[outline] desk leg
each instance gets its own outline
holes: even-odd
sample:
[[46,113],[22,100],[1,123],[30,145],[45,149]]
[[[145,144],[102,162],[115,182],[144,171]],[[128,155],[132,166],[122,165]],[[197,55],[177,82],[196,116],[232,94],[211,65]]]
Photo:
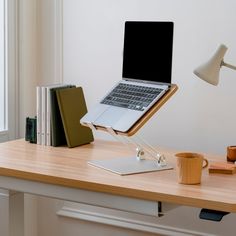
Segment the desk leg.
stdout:
[[0,235],[9,236],[9,191],[7,190],[0,189]]
[[9,236],[24,236],[24,194],[19,192],[10,192],[9,205]]

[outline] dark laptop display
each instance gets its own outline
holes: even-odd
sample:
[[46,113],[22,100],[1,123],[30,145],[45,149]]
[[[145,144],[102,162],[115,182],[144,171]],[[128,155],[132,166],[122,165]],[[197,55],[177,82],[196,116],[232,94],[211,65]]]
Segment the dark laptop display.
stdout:
[[124,51],[123,56],[123,78],[133,79],[144,80],[167,83],[171,83],[172,56],[173,34],[173,22],[133,22],[127,21],[125,24]]

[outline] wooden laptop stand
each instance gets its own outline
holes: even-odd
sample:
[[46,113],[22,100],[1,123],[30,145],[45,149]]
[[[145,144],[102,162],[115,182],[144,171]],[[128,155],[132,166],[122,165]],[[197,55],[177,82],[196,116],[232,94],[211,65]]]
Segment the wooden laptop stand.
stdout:
[[[161,170],[172,169],[172,166],[168,165],[165,161],[165,157],[157,152],[152,146],[136,135],[134,136],[141,127],[157,112],[178,89],[177,85],[173,84],[170,88],[156,104],[140,119],[138,121],[128,132],[121,132],[114,130],[110,127],[104,127],[96,126],[91,123],[86,125],[95,130],[102,130],[108,132],[113,136],[120,141],[125,144],[129,144],[130,143],[136,145],[136,156],[128,159],[121,158],[109,160],[94,160],[89,162],[89,164],[111,171],[118,174],[123,175],[139,173]],[[145,153],[148,153],[152,160],[146,159],[145,157]],[[130,145],[127,146],[131,147]]]

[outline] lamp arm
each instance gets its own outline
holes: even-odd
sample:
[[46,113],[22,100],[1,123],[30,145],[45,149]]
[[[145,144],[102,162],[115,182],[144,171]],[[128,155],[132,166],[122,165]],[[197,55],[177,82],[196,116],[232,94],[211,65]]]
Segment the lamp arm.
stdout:
[[225,66],[234,70],[236,70],[236,66],[234,66],[230,64],[226,63],[223,61],[222,60],[221,66]]

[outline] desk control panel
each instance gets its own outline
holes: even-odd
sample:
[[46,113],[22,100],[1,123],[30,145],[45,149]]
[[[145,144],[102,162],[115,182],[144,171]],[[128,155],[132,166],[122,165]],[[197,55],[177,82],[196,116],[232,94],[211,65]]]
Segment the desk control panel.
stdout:
[[200,212],[199,217],[200,219],[213,221],[217,221],[217,222],[221,221],[224,216],[230,213],[228,212],[220,211],[208,209],[203,208]]

